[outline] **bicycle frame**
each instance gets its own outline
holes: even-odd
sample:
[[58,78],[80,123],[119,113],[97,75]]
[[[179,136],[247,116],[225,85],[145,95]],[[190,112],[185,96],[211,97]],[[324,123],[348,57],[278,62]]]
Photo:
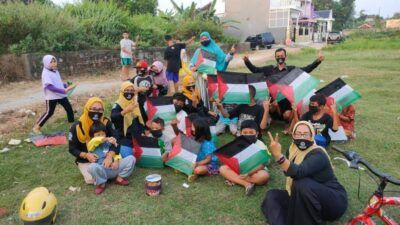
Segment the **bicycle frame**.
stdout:
[[396,221],[388,216],[381,207],[385,205],[400,205],[400,197],[383,197],[383,191],[386,186],[387,182],[384,180],[382,180],[378,188],[370,199],[367,205],[362,214],[357,215],[348,221],[347,225],[353,225],[359,223],[370,225],[375,225],[374,221],[370,218],[375,215],[381,220],[384,224],[391,225],[400,225]]

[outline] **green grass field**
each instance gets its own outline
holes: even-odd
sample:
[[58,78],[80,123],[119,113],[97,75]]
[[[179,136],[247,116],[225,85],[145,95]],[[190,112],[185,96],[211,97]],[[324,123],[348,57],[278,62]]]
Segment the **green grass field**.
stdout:
[[[15,147],[9,153],[0,154],[0,206],[8,209],[8,215],[0,219],[0,224],[19,224],[18,212],[21,201],[30,190],[38,186],[46,186],[57,195],[59,206],[58,224],[73,225],[78,224],[204,224],[266,224],[259,207],[267,190],[274,188],[284,188],[284,175],[274,162],[270,167],[271,179],[267,186],[257,187],[253,196],[245,197],[243,188],[238,186],[228,187],[221,176],[200,178],[187,189],[182,187],[187,178],[183,175],[174,173],[172,169],[155,170],[136,168],[130,179],[131,184],[126,188],[110,184],[102,196],[96,196],[93,191],[94,187],[85,185],[78,169],[74,164],[74,158],[68,153],[67,146],[42,148],[36,148],[29,144],[23,144],[22,147]],[[378,168],[400,179],[400,104],[400,45],[400,36],[398,32],[389,38],[372,36],[368,41],[370,48],[361,47],[362,37],[350,38],[344,43],[324,50],[326,59],[312,74],[324,81],[321,86],[326,84],[339,76],[346,75],[345,81],[362,94],[362,98],[355,104],[357,109],[356,122],[357,140],[341,146],[355,150]],[[347,168],[342,162],[333,161],[338,179],[346,188],[349,198],[349,207],[346,213],[340,220],[329,224],[342,224],[353,215],[361,211],[376,185],[365,173],[361,171],[361,201],[357,198],[358,172]],[[163,193],[158,197],[149,197],[144,194],[144,177],[152,173],[160,173],[163,178]],[[297,54],[288,56],[287,63],[302,66],[312,62],[316,54],[314,50],[306,49]],[[45,131],[68,130],[68,126],[64,118],[46,126]],[[386,211],[400,222],[400,206]],[[283,124],[276,124],[269,129],[273,132],[280,132]],[[233,138],[229,136],[220,136],[220,146]],[[289,147],[289,137],[281,137],[283,148]],[[69,192],[68,186],[78,186],[83,189],[79,192]],[[23,139],[27,137],[27,131],[13,136]],[[387,189],[400,191],[400,187],[389,185]],[[329,150],[331,158],[340,155]],[[400,193],[387,193],[393,195],[400,196]],[[390,47],[381,42],[386,41]],[[108,114],[110,107],[111,103],[108,103]],[[264,140],[268,140],[265,133]]]

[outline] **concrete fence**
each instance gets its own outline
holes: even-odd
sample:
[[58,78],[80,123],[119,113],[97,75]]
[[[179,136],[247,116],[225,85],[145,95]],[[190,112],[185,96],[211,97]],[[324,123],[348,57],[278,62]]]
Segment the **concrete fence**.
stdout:
[[[77,76],[85,74],[97,74],[109,72],[120,68],[120,50],[84,50],[82,51],[55,53],[49,53],[56,57],[58,61],[58,66],[61,74],[67,76]],[[12,81],[39,79],[41,78],[41,73],[43,68],[42,59],[44,55],[43,53],[30,53],[18,56],[12,54],[0,56],[0,82],[4,83]],[[163,59],[165,47],[156,47],[148,49],[136,49],[135,54],[137,59],[147,59],[150,63],[157,60],[164,61]],[[245,52],[250,50],[249,43],[241,43],[236,45],[238,52]],[[221,47],[226,53],[232,47],[229,45],[221,45]],[[195,48],[188,48],[187,50],[189,57],[194,53]],[[1,65],[8,65],[3,67]]]

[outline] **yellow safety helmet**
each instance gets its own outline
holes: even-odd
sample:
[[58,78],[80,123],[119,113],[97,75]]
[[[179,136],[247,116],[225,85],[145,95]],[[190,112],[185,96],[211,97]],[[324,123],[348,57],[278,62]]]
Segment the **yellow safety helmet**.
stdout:
[[38,187],[29,192],[23,201],[21,205],[19,214],[21,219],[25,225],[35,225],[50,224],[55,222],[57,211],[57,200],[54,194],[50,192],[47,188],[43,187]]

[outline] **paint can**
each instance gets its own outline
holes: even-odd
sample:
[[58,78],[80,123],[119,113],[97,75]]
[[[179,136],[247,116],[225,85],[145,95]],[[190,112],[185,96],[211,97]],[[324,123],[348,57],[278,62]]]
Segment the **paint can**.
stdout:
[[161,175],[157,174],[152,174],[145,177],[145,186],[146,194],[149,196],[156,196],[160,194],[162,189],[162,180]]

